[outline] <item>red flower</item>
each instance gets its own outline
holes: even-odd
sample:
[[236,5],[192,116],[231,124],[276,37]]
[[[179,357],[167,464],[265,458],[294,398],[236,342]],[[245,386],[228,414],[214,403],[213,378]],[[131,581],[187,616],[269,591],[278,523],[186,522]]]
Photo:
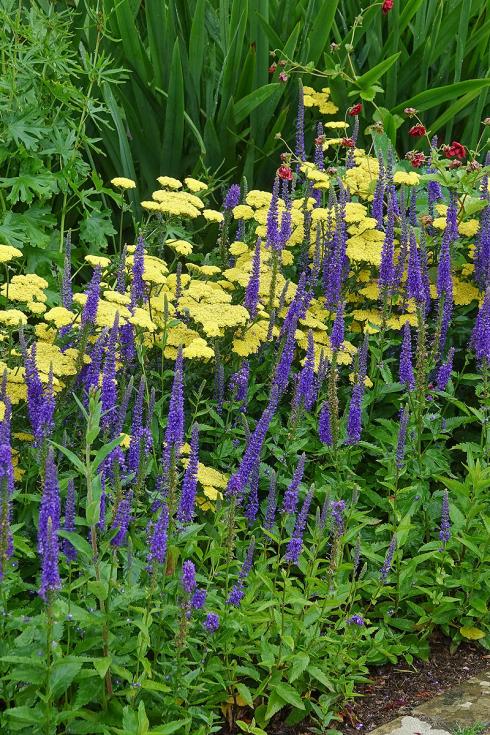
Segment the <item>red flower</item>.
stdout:
[[346,147],[351,148],[355,147],[355,143],[353,139],[351,138],[342,138],[341,143],[341,145]]
[[268,69],[269,74],[272,74],[276,71],[277,67],[277,66],[274,62]]
[[426,158],[424,154],[420,152],[419,152],[415,154],[414,154],[411,160],[411,163],[414,168],[418,168],[422,166],[425,162]]
[[412,126],[408,132],[409,135],[413,137],[420,137],[426,134],[426,129],[424,125],[420,124],[415,124],[417,125]]
[[348,114],[351,116],[358,116],[362,109],[362,103],[357,103],[348,110]]
[[281,71],[279,74],[279,80],[284,83],[287,82],[289,77],[288,76],[284,71]]
[[445,158],[452,158],[463,159],[466,155],[466,148],[460,143],[456,141],[453,141],[450,146],[445,146],[443,147]]
[[277,171],[277,174],[281,179],[285,180],[289,180],[288,181],[293,179],[293,173],[290,167],[285,165],[281,165]]
[[388,12],[392,10],[394,6],[394,0],[384,0],[384,1],[382,5],[382,11],[384,15],[388,14]]

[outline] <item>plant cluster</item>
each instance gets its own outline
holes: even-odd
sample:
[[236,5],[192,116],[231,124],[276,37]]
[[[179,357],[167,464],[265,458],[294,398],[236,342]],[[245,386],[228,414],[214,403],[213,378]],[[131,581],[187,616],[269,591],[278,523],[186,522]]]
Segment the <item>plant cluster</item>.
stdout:
[[[276,715],[293,724],[306,719],[313,732],[326,732],[372,664],[428,656],[432,631],[440,629],[457,643],[468,637],[489,646],[490,324],[490,168],[458,141],[440,148],[427,132],[428,152],[424,161],[398,161],[387,137],[372,127],[370,148],[358,148],[360,102],[351,109],[350,130],[342,120],[318,125],[313,162],[305,159],[304,101],[327,105],[330,91],[305,87],[301,94],[294,151],[285,150],[270,192],[232,184],[219,211],[211,206],[206,181],[160,176],[159,187],[141,203],[145,216],[134,242],[112,257],[88,254],[82,271],[73,273],[70,237],[66,242],[59,294],[49,290],[46,280],[17,266],[23,252],[12,246],[0,245],[3,268],[0,357],[0,671],[3,731],[12,733],[209,734],[227,725],[260,735]],[[203,256],[189,231],[206,230],[216,247]],[[135,181],[121,176],[112,181],[122,195],[135,189]]]

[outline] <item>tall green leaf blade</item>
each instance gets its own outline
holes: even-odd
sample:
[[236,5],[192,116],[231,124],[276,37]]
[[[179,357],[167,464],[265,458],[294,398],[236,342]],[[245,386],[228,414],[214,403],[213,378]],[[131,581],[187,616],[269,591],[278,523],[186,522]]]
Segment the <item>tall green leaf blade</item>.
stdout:
[[148,82],[150,81],[151,70],[142,41],[135,28],[135,16],[132,9],[130,0],[118,0],[113,7],[117,21],[120,36],[126,59],[137,71],[139,76],[144,80]]
[[180,173],[180,164],[182,157],[182,153],[184,134],[184,92],[182,68],[178,37],[175,41],[172,58],[167,105],[166,112],[161,165],[164,169],[164,174],[176,175]]
[[476,90],[480,91],[486,87],[490,86],[490,78],[485,79],[473,79],[427,90],[416,95],[395,106],[391,111],[393,113],[400,112],[406,107],[414,107],[420,111],[428,110],[435,106],[456,98],[471,91]]
[[312,61],[317,64],[321,57],[324,50],[330,42],[330,37],[332,25],[336,13],[339,0],[331,0],[328,2],[321,2],[320,7],[312,25],[309,35],[309,48],[308,61]]
[[196,7],[194,13],[189,42],[189,57],[190,73],[192,77],[197,97],[200,99],[200,86],[201,76],[205,54],[205,45],[207,34],[205,26],[205,12],[206,0],[197,0]]
[[401,52],[399,51],[381,62],[364,74],[356,78],[356,83],[360,88],[365,89],[378,81],[398,59],[400,56]]
[[255,90],[234,104],[233,112],[236,125],[241,123],[254,110],[260,105],[274,95],[279,88],[280,90],[280,84],[276,83],[271,83]]

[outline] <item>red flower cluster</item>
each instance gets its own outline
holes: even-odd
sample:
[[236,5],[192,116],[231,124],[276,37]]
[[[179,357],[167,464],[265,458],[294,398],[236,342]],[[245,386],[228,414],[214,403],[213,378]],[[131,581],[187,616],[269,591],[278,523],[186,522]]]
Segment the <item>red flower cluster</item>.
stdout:
[[446,158],[456,158],[460,160],[466,156],[466,148],[460,143],[456,141],[452,141],[451,145],[447,145],[443,146],[444,154]]
[[415,124],[417,125],[412,126],[409,131],[408,134],[413,137],[420,137],[426,134],[426,129],[424,125],[420,124]]
[[281,165],[277,171],[277,173],[278,177],[284,180],[288,180],[289,181],[293,179],[293,173],[290,167],[285,165]]
[[410,161],[414,168],[420,168],[424,164],[426,160],[426,156],[422,152],[414,151],[410,151],[406,154],[405,158]]
[[348,114],[351,116],[357,116],[362,110],[362,103],[357,103],[348,110]]
[[384,0],[384,1],[382,5],[382,11],[384,15],[385,15],[393,9],[394,5],[394,0]]
[[341,145],[346,147],[351,148],[355,147],[355,143],[353,139],[351,138],[342,138],[341,143]]
[[274,62],[268,69],[269,74],[274,74],[277,68],[277,66]]

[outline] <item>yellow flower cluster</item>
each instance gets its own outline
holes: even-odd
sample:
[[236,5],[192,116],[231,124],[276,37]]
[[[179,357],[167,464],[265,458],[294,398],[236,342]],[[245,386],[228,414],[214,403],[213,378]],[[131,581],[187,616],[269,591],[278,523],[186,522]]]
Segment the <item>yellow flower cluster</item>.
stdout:
[[306,86],[303,88],[304,96],[304,107],[316,107],[321,114],[334,114],[338,112],[338,108],[330,99],[330,88],[326,87],[322,88],[320,92],[315,91],[312,87]]

